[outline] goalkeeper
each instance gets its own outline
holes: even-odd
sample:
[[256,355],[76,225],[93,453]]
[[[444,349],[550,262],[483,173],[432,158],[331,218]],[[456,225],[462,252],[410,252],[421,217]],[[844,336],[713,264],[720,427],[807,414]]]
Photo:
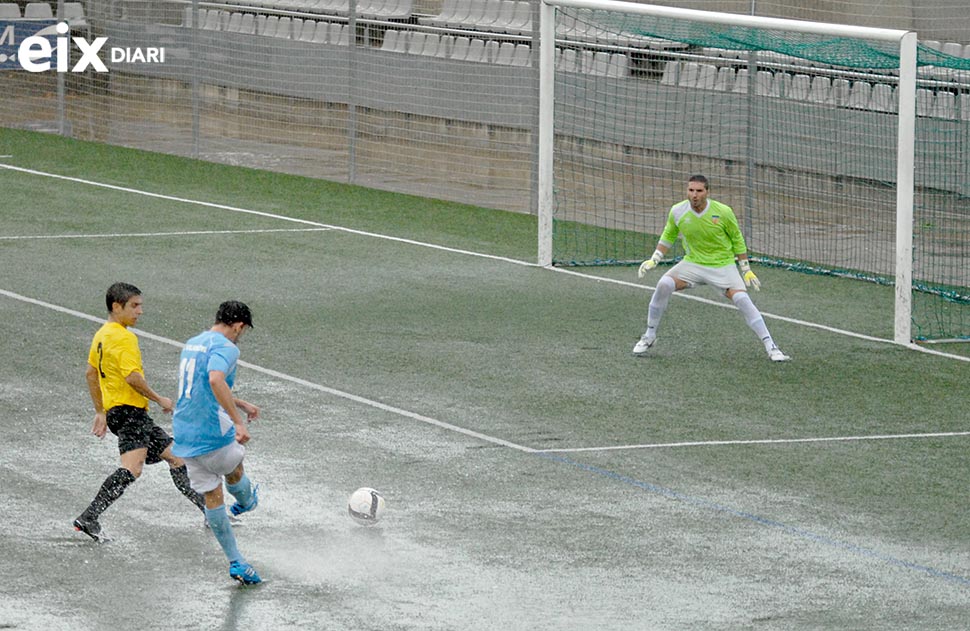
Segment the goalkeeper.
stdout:
[[775,344],[767,328],[763,317],[745,290],[748,285],[760,291],[760,281],[750,269],[745,242],[732,209],[728,206],[708,198],[709,184],[705,175],[693,175],[688,179],[687,200],[674,205],[670,210],[664,230],[652,257],[641,264],[638,274],[641,278],[664,257],[678,237],[682,238],[686,255],[659,280],[649,305],[646,331],[634,347],[633,354],[641,357],[654,345],[660,322],[672,293],[702,284],[708,284],[721,289],[740,311],[749,326],[761,340],[770,359],[777,362],[790,360]]

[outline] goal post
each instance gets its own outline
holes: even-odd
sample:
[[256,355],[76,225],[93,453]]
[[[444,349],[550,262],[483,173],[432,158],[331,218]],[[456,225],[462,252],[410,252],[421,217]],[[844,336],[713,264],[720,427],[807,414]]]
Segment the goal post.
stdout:
[[[665,140],[667,147],[630,147],[626,127],[661,127],[682,124],[685,118],[672,115],[669,121],[640,119],[613,122],[618,128],[592,138],[564,139],[557,136],[557,59],[564,53],[557,49],[558,22],[563,12],[579,12],[599,28],[615,23],[618,37],[603,40],[622,45],[624,37],[646,35],[698,45],[688,28],[664,30],[664,24],[706,25],[719,29],[735,28],[758,35],[743,42],[743,50],[783,53],[789,57],[799,49],[796,42],[776,49],[770,44],[778,33],[816,37],[823,47],[828,39],[878,42],[892,52],[881,57],[899,59],[888,79],[896,83],[894,105],[885,111],[896,118],[896,145],[888,150],[895,153],[895,173],[870,178],[881,181],[895,180],[895,226],[894,255],[889,254],[884,266],[895,286],[894,341],[900,344],[912,343],[913,230],[914,217],[917,62],[917,39],[916,32],[723,13],[607,0],[542,0],[540,7],[539,49],[538,200],[538,263],[543,266],[569,263],[557,259],[555,241],[559,188],[568,188],[572,182],[557,182],[557,142],[584,144],[584,152],[610,153],[609,160],[630,179],[635,179],[637,168],[649,168],[651,160],[663,152],[672,163],[681,164],[681,153],[690,153],[690,143],[681,139]],[[667,76],[658,69],[637,68],[639,74],[614,80],[667,83]],[[722,157],[708,149],[705,160],[722,160],[729,170],[739,161],[735,151],[727,150]],[[802,265],[814,263],[806,254],[766,252],[768,258],[797,258]],[[781,159],[775,170],[787,177],[800,177],[789,159]],[[618,233],[646,232],[622,221],[607,226]],[[611,182],[618,195],[636,197],[637,187]],[[638,245],[624,250],[627,255],[647,256],[645,241],[637,241]],[[762,77],[745,75],[750,96],[762,88],[753,84]],[[635,262],[610,255],[591,254],[596,261]],[[751,166],[762,159],[748,151],[748,178],[752,178]],[[632,166],[618,165],[627,154],[639,153]],[[642,30],[636,26],[638,18],[649,22],[650,27]],[[834,171],[826,176],[831,182],[839,179],[843,174]],[[588,222],[605,227],[605,219],[590,218]],[[577,222],[572,215],[561,222]],[[793,200],[799,188],[791,187]],[[744,96],[740,86],[732,91]],[[598,142],[596,150],[585,147]],[[669,199],[664,209],[678,199]],[[662,214],[662,208],[649,210]],[[679,176],[685,181],[688,173]]]

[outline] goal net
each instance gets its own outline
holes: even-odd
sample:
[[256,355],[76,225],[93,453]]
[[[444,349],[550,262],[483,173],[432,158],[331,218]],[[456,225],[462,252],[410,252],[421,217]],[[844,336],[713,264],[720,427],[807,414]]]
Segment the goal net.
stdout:
[[[543,31],[543,45],[554,31],[558,46],[545,48],[547,74],[541,95],[555,94],[547,134],[550,176],[541,180],[543,154],[540,147],[540,202],[546,200],[547,221],[540,216],[540,261],[560,265],[638,264],[652,252],[670,206],[684,198],[688,176],[697,172],[711,179],[711,196],[734,207],[755,262],[809,273],[837,275],[897,286],[895,340],[970,337],[970,145],[970,95],[959,89],[970,60],[919,46],[919,75],[901,63],[903,32],[737,16],[606,1],[549,0],[556,25]],[[583,71],[583,64],[597,63],[597,53],[564,44],[561,34],[579,29],[610,49],[609,62],[623,71],[592,76]]]

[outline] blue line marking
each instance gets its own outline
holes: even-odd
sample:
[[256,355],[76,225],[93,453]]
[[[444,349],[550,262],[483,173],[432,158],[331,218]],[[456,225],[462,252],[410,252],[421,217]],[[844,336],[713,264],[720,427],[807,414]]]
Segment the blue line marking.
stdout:
[[684,503],[744,519],[766,527],[777,529],[792,535],[831,547],[844,550],[861,556],[878,560],[898,567],[923,573],[927,575],[970,587],[970,578],[927,566],[903,560],[875,550],[835,539],[776,521],[701,498],[690,496],[671,489],[646,482],[596,466],[579,462],[555,453],[535,452],[535,454],[546,459],[568,465]]

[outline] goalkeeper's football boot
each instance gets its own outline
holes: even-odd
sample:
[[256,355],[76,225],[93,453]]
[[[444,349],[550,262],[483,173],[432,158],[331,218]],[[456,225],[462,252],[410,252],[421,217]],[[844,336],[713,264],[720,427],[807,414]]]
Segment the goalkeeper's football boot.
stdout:
[[252,487],[251,500],[246,507],[237,501],[228,509],[231,516],[236,517],[244,513],[254,510],[258,505],[258,497],[259,485],[257,484]]
[[253,567],[247,563],[234,561],[230,563],[229,572],[230,577],[244,585],[254,585],[262,582],[261,578]]
[[785,354],[776,346],[772,346],[768,351],[768,355],[771,361],[776,362],[782,362],[789,361],[791,358]]
[[73,521],[73,525],[76,531],[82,532],[90,537],[98,543],[102,543],[110,540],[103,531],[100,524],[96,518],[90,518],[83,514]]
[[655,336],[651,337],[644,333],[633,348],[633,354],[639,356],[645,355],[649,349],[653,346],[656,340]]

